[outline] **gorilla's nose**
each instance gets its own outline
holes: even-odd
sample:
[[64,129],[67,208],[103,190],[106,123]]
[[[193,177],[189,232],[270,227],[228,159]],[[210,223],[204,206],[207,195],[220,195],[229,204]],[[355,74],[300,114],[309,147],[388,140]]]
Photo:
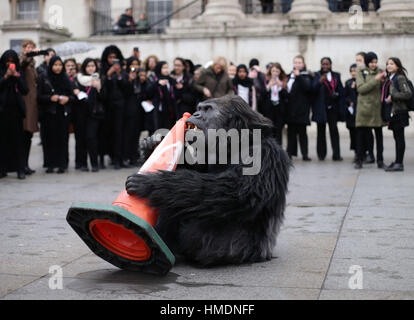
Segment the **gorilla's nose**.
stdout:
[[196,112],[191,116],[197,119],[200,119],[201,117],[201,112],[198,111]]

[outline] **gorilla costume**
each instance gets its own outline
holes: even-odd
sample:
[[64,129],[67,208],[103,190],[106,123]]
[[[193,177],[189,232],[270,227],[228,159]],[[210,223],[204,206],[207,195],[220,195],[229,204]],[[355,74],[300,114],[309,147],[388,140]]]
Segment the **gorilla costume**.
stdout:
[[[261,169],[257,175],[243,175],[243,164],[230,164],[182,165],[174,172],[161,171],[146,175],[135,174],[129,177],[126,183],[127,193],[149,200],[149,205],[159,211],[159,217],[155,229],[176,256],[182,256],[188,261],[204,267],[217,265],[249,263],[266,261],[271,259],[277,236],[284,217],[287,190],[291,163],[287,155],[277,143],[272,133],[272,125],[270,121],[251,109],[239,96],[227,96],[222,98],[208,100],[199,104],[196,112],[188,119],[187,123],[202,130],[206,136],[208,129],[248,129],[251,137],[253,129],[261,129]],[[148,155],[156,147],[147,143]],[[250,156],[253,151],[249,145]]]

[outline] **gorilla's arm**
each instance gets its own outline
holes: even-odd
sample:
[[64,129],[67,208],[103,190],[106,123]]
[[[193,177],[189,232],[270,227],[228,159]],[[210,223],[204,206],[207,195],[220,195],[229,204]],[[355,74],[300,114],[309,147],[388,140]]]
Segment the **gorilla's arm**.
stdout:
[[200,217],[218,218],[239,217],[245,213],[249,215],[243,219],[254,219],[256,215],[262,211],[263,205],[271,203],[284,206],[289,174],[290,162],[284,151],[274,141],[266,142],[270,145],[262,150],[262,167],[258,175],[252,176],[242,175],[242,166],[230,166],[226,171],[219,173],[203,173],[193,170],[183,169],[173,172],[161,171],[157,173],[142,175],[137,174],[129,177],[126,183],[127,193],[149,200],[149,204],[153,207],[159,209],[161,215],[166,213],[171,217],[188,215]]

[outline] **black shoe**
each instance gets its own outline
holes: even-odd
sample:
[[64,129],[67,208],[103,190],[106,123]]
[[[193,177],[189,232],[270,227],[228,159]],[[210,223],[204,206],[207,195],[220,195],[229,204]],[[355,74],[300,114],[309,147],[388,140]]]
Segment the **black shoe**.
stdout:
[[319,161],[325,161],[325,157],[318,157]]
[[27,177],[26,176],[24,171],[19,171],[17,175],[19,180],[23,180]]
[[65,169],[63,168],[59,168],[57,172],[58,174],[62,174],[65,173]]
[[121,164],[117,162],[115,163],[114,164],[114,169],[117,170],[121,169]]
[[47,174],[54,173],[54,169],[52,168],[48,168],[46,171]]
[[304,156],[303,159],[303,161],[309,162],[313,160],[307,156]]
[[333,161],[339,162],[344,160],[343,159],[343,158],[339,156],[340,157],[333,157]]
[[371,155],[367,155],[364,162],[366,164],[371,164],[375,163],[375,157]]
[[80,171],[85,172],[89,172],[89,168],[86,166],[84,166],[80,168]]
[[385,165],[383,161],[378,161],[377,164],[378,169],[384,169],[385,167]]
[[356,161],[356,162],[354,166],[355,169],[362,169],[363,168],[362,161]]
[[99,172],[99,168],[96,166],[97,167],[92,167],[92,172]]
[[25,167],[24,171],[26,175],[31,175],[37,171],[33,170],[29,167]]
[[391,165],[386,168],[385,169],[386,172],[399,172],[404,171],[404,165],[402,164],[396,163],[392,163]]
[[7,177],[7,173],[5,172],[0,172],[0,179],[3,178]]

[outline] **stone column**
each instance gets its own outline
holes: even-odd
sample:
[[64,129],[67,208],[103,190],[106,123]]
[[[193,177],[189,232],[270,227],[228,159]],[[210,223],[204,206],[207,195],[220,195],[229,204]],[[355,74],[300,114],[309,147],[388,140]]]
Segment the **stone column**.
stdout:
[[44,0],[39,0],[39,24],[42,24],[44,21]]
[[381,3],[381,7],[378,11],[382,17],[414,17],[414,1],[412,0],[382,0]]
[[17,0],[11,0],[10,5],[10,21],[13,21],[17,19]]
[[240,4],[238,0],[209,0],[207,5],[205,11],[201,17],[202,20],[215,21],[223,21],[221,22],[229,21],[233,21],[244,18],[245,16],[241,8]]
[[331,13],[329,9],[329,3],[325,0],[294,0],[292,4],[292,8],[289,13],[289,17],[293,19],[323,19],[327,17]]

